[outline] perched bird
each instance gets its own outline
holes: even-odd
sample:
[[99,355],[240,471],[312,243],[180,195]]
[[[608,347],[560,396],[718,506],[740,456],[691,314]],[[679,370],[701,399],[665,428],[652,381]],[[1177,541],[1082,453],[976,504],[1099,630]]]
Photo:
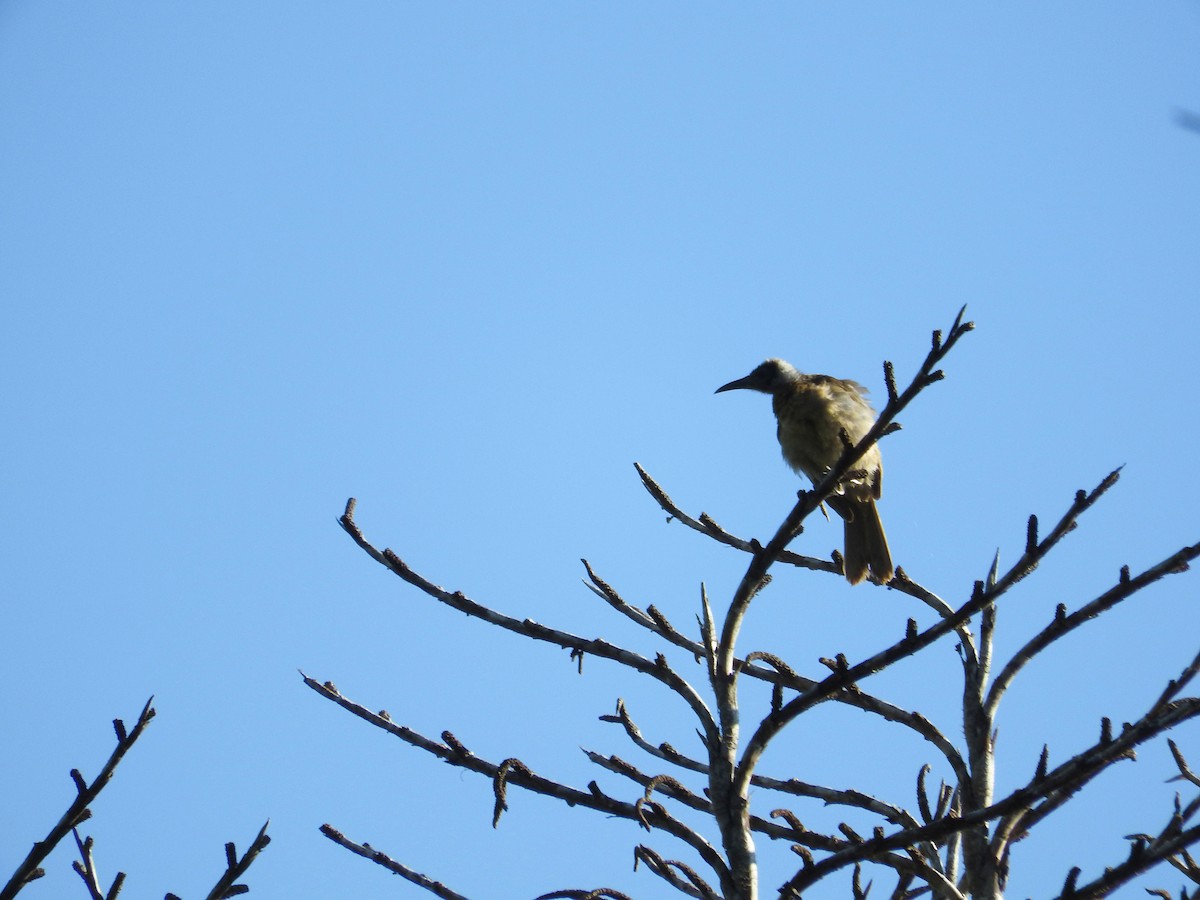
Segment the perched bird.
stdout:
[[[777,435],[785,461],[797,472],[802,472],[815,484],[837,463],[845,447],[839,433],[843,428],[852,444],[857,443],[873,425],[877,416],[865,398],[865,388],[853,381],[802,373],[781,359],[768,359],[746,376],[717,388],[717,393],[737,389],[748,389],[770,394],[778,425]],[[850,584],[858,584],[870,573],[882,584],[891,580],[895,571],[875,501],[881,496],[882,462],[877,445],[867,450],[826,501],[844,521],[844,573]]]

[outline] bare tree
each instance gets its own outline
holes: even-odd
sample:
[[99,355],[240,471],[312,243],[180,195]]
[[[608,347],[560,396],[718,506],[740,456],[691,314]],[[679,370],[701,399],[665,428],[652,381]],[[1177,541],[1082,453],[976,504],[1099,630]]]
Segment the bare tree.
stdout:
[[[91,900],[116,900],[127,878],[124,872],[118,872],[107,890],[103,888],[94,857],[94,842],[92,836],[81,837],[77,827],[93,816],[90,807],[111,780],[120,762],[142,735],[156,715],[152,696],[144,706],[133,729],[129,731],[121,719],[112,720],[118,744],[95,779],[89,783],[77,769],[69,772],[76,788],[76,796],[65,812],[43,840],[35,842],[31,850],[5,885],[0,886],[0,900],[11,900],[25,887],[46,874],[42,864],[68,833],[73,835],[80,858],[73,863],[73,869],[80,877]],[[246,852],[239,857],[232,842],[225,845],[227,867],[207,896],[207,900],[222,900],[249,892],[248,886],[236,882],[270,841],[265,823]],[[168,893],[165,900],[181,900],[176,895]]]
[[[944,375],[938,365],[972,327],[960,311],[947,335],[934,331],[930,352],[906,388],[898,391],[891,363],[884,363],[887,402],[870,432],[853,447],[847,438],[840,461],[809,491],[801,491],[794,507],[766,544],[732,535],[704,513],[696,518],[681,510],[640,465],[637,470],[649,494],[668,515],[704,536],[748,554],[748,567],[720,619],[702,589],[698,635],[678,630],[654,605],[642,610],[628,602],[584,561],[589,588],[617,612],[689,656],[702,668],[703,692],[661,653],[651,658],[610,643],[509,616],[428,580],[390,551],[369,544],[354,518],[356,500],[350,499],[339,523],[368,555],[421,592],[454,609],[521,636],[610,661],[658,680],[686,703],[697,724],[703,750],[696,758],[645,739],[622,703],[607,720],[617,723],[646,760],[640,764],[588,751],[592,764],[637,783],[633,796],[615,797],[593,782],[580,788],[537,774],[515,757],[493,762],[475,755],[448,731],[436,741],[346,698],[331,683],[303,676],[309,688],[375,726],[461,769],[477,772],[493,780],[495,821],[499,821],[510,785],[635,823],[650,832],[664,832],[691,848],[706,869],[668,858],[644,843],[635,847],[635,858],[685,896],[711,900],[756,900],[760,895],[755,839],[762,836],[787,842],[797,857],[791,878],[768,894],[787,900],[843,870],[850,870],[853,897],[864,899],[863,866],[893,873],[892,897],[1000,898],[1009,877],[1011,848],[1109,766],[1133,757],[1138,747],[1200,714],[1200,697],[1185,694],[1200,670],[1200,653],[1188,661],[1135,720],[1116,728],[1105,718],[1093,743],[1054,767],[1044,747],[1030,781],[1000,796],[995,789],[995,738],[1000,702],[1021,670],[1060,639],[1169,574],[1185,571],[1200,551],[1200,544],[1182,547],[1136,576],[1125,566],[1109,589],[1073,610],[1060,603],[1052,619],[1001,665],[993,656],[997,602],[1046,557],[1120,477],[1115,470],[1090,491],[1080,491],[1053,527],[1041,535],[1037,518],[1030,516],[1023,555],[1005,572],[997,562],[964,602],[948,603],[898,569],[889,587],[921,601],[936,613],[933,624],[922,627],[909,618],[904,636],[865,659],[851,661],[843,654],[819,661],[829,670],[810,677],[775,654],[737,654],[739,630],[776,564],[840,575],[843,560],[807,558],[787,549],[812,515],[875,442],[899,428],[895,416]],[[920,769],[914,806],[760,771],[764,751],[803,715],[826,703],[843,704],[920,737],[952,777],[935,790],[926,782],[931,766]],[[863,684],[872,676],[921,653],[945,637],[955,638],[962,665],[960,744],[920,713],[867,692]],[[1187,850],[1200,840],[1199,793],[1189,799],[1178,796],[1159,833],[1129,835],[1129,855],[1082,883],[1078,867],[1064,872],[1062,885],[1047,888],[1063,898],[1101,897],[1164,861],[1200,886],[1200,867]],[[754,798],[771,795],[849,807],[875,820],[868,834],[844,824],[830,831],[810,830],[792,808],[754,809]],[[459,893],[325,824],[325,836],[442,898],[461,898]],[[771,686],[770,710],[755,721],[741,699],[747,681]],[[622,898],[611,888],[571,888],[538,898]],[[1182,781],[1200,787],[1177,744],[1169,742]],[[700,813],[720,840],[712,843],[688,823]]]

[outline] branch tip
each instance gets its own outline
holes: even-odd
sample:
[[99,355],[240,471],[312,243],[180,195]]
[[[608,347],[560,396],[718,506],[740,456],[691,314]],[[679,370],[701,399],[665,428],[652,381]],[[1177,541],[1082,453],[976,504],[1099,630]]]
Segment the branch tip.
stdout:
[[889,360],[885,360],[883,364],[885,384],[888,398],[888,403],[894,403],[898,396],[895,381],[895,376],[893,363]]

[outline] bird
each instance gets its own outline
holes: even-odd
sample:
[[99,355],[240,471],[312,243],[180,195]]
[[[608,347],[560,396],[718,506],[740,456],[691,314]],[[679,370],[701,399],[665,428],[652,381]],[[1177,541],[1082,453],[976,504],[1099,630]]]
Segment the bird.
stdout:
[[[743,389],[770,394],[777,423],[777,435],[785,461],[795,472],[802,473],[816,485],[840,459],[845,446],[840,433],[844,429],[851,444],[857,444],[872,427],[877,415],[866,399],[866,389],[859,383],[826,375],[802,373],[786,361],[775,358],[765,360],[748,375],[719,387],[715,393]],[[895,575],[889,547],[876,504],[882,493],[882,461],[878,447],[872,444],[825,502],[844,520],[844,575],[852,585],[862,582],[869,572],[878,582],[886,584]]]

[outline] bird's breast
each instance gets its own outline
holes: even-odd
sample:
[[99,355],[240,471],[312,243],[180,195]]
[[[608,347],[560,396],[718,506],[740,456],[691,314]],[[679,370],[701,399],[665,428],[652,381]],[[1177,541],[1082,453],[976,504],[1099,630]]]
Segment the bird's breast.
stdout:
[[[874,414],[859,395],[845,396],[826,385],[816,385],[773,397],[773,406],[778,424],[777,435],[785,461],[795,470],[802,473],[815,483],[839,460],[844,448],[840,433],[844,428],[851,443],[860,440],[874,423]],[[872,474],[882,469],[878,449],[873,447],[860,460],[859,466]]]

